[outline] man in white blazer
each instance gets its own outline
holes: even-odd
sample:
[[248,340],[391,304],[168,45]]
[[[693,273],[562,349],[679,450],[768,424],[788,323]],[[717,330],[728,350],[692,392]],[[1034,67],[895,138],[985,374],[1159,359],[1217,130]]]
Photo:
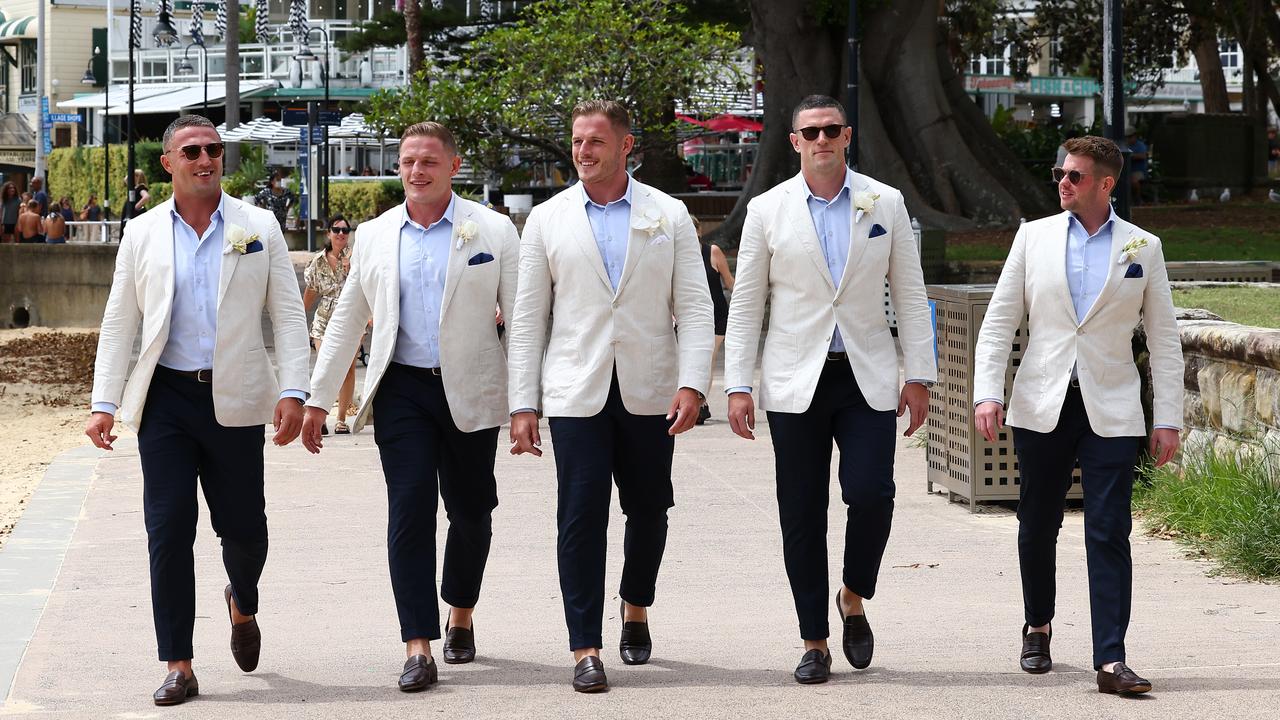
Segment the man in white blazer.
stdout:
[[[263,423],[273,422],[277,446],[290,443],[300,431],[309,357],[306,323],[297,281],[280,228],[272,214],[226,195],[221,188],[223,144],[211,121],[195,114],[177,118],[164,132],[162,165],[173,177],[173,198],[129,223],[121,240],[96,355],[91,417],[85,431],[97,447],[111,450],[116,417],[137,432],[143,476],[144,517],[148,534],[153,612],[160,659],[168,663],[169,674],[152,699],[158,705],[175,705],[199,693],[191,665],[195,598],[193,545],[197,520],[197,476],[223,547],[223,559],[230,582],[223,594],[232,623],[231,652],[246,673],[257,666],[260,644],[257,585],[268,553],[263,480]],[[264,346],[261,318],[264,307],[271,315],[278,373],[273,371]],[[131,374],[128,370],[139,322],[142,326],[141,351]]]
[[628,111],[616,101],[586,101],[572,110],[572,153],[580,182],[532,210],[522,236],[519,287],[510,338],[510,395],[512,452],[541,455],[537,410],[549,417],[558,475],[558,564],[567,624],[575,663],[574,690],[591,693],[608,689],[601,658],[606,538],[612,476],[626,520],[625,560],[620,591],[623,619],[620,654],[624,664],[647,663],[652,649],[647,617],[666,540],[667,510],[674,505],[671,471],[675,435],[692,428],[708,383],[713,337],[712,308],[696,234],[683,203],[628,176],[625,160],[633,145]]
[[[847,168],[843,157],[853,135],[842,106],[833,98],[817,95],[804,98],[793,113],[791,143],[800,156],[801,172],[751,201],[743,230],[726,337],[726,387],[731,428],[743,438],[754,439],[754,375],[766,299],[772,304],[761,364],[760,406],[767,410],[775,453],[777,489],[785,562],[806,650],[793,676],[803,685],[827,681],[831,666],[827,609],[828,571],[826,536],[832,442],[840,447],[839,483],[848,509],[842,582],[835,601],[843,626],[842,647],[855,669],[870,665],[874,641],[862,604],[875,594],[878,571],[890,531],[895,492],[893,475],[896,417],[910,410],[909,437],[925,421],[929,386],[937,380],[932,333],[917,246],[901,192]],[[882,304],[886,277],[896,313],[905,366],[906,384],[899,383],[897,354]]]
[[1146,431],[1140,396],[1140,381],[1131,346],[1133,330],[1142,321],[1146,332],[1154,397],[1150,451],[1159,466],[1170,460],[1178,448],[1183,409],[1183,364],[1180,339],[1159,239],[1115,215],[1109,200],[1122,168],[1122,155],[1112,140],[1087,136],[1066,141],[1067,158],[1054,172],[1063,213],[1024,224],[1016,236],[984,318],[975,351],[975,425],[990,442],[1004,423],[1005,377],[1014,331],[1027,316],[1029,335],[1008,402],[1008,424],[1012,426],[1020,472],[1019,553],[1025,612],[1021,666],[1025,672],[1042,673],[1051,670],[1050,642],[1055,603],[1055,548],[1074,465],[1078,460],[1082,473],[1094,664],[1100,693],[1147,693],[1152,685],[1126,666],[1124,639],[1130,616],[1132,580],[1130,545],[1132,487],[1139,448]]
[[304,422],[303,442],[311,452],[320,452],[323,423],[370,317],[374,326],[362,403],[352,429],[360,433],[371,413],[388,492],[388,550],[391,579],[407,658],[398,685],[403,692],[418,692],[438,681],[429,641],[442,637],[435,588],[437,498],[443,498],[449,522],[439,595],[451,606],[443,652],[446,663],[468,663],[475,658],[472,613],[477,603],[491,540],[491,515],[498,502],[494,469],[499,426],[507,419],[507,367],[503,340],[495,320],[495,307],[508,319],[515,299],[519,248],[518,232],[507,217],[453,194],[451,180],[461,166],[453,134],[438,122],[421,122],[403,131],[398,166],[407,201],[357,228],[350,271],[319,352]]

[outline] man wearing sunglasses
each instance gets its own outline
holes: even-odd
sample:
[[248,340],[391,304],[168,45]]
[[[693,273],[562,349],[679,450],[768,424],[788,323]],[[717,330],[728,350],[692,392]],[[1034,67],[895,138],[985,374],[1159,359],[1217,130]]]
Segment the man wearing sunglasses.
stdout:
[[449,523],[438,594],[449,606],[442,655],[447,664],[469,663],[476,657],[473,621],[491,542],[492,512],[498,503],[494,470],[499,427],[507,418],[507,364],[504,339],[495,322],[495,306],[508,319],[515,299],[519,252],[518,232],[507,217],[454,194],[451,180],[462,164],[452,132],[437,122],[420,122],[403,130],[398,165],[406,201],[358,227],[349,272],[318,353],[302,436],[309,452],[321,452],[323,423],[371,316],[374,326],[362,402],[351,429],[358,434],[372,416],[388,499],[387,547],[392,586],[406,659],[397,685],[402,692],[424,691],[439,679],[430,643],[442,637],[436,590],[436,521],[438,504],[442,498]]
[[[840,447],[839,483],[848,510],[842,579],[834,600],[843,629],[842,647],[849,663],[860,670],[870,664],[875,643],[862,603],[874,595],[879,567],[890,531],[895,491],[893,473],[897,419],[909,410],[908,437],[925,421],[929,387],[936,379],[932,331],[916,241],[901,192],[848,168],[844,158],[852,133],[841,105],[829,96],[809,96],[793,112],[791,142],[800,159],[800,173],[750,202],[738,256],[738,273],[727,326],[725,379],[731,428],[743,438],[754,439],[755,411],[753,388],[759,337],[766,299],[772,308],[761,364],[759,405],[767,410],[776,461],[776,478],[785,563],[806,651],[793,675],[800,684],[824,683],[830,674],[827,518],[832,442]],[[900,384],[897,353],[883,306],[886,280],[897,318],[907,382]]]
[[1031,330],[1008,400],[1008,417],[1021,473],[1018,546],[1025,614],[1020,665],[1029,674],[1051,670],[1050,642],[1055,605],[1055,547],[1075,463],[1081,466],[1094,664],[1100,693],[1144,693],[1152,686],[1127,666],[1124,640],[1130,616],[1132,577],[1130,551],[1131,495],[1140,445],[1146,433],[1139,375],[1131,348],[1134,327],[1141,321],[1146,333],[1154,398],[1149,449],[1157,467],[1171,460],[1178,447],[1183,410],[1183,358],[1159,239],[1115,215],[1109,200],[1122,168],[1121,152],[1111,139],[1089,136],[1067,140],[1064,165],[1052,169],[1063,213],[1024,224],[1018,231],[989,305],[975,348],[975,425],[989,442],[1005,424],[1005,381],[1013,334],[1026,317]]
[[[111,451],[116,417],[137,432],[143,479],[143,508],[148,537],[153,614],[160,658],[170,672],[152,698],[156,705],[177,705],[200,692],[192,669],[195,596],[193,550],[198,514],[197,477],[222,547],[223,562],[229,579],[222,598],[231,622],[231,651],[239,667],[247,673],[257,666],[261,639],[257,623],[258,585],[268,546],[264,494],[263,423],[273,423],[275,445],[286,445],[299,435],[308,383],[309,352],[306,323],[296,276],[278,222],[267,212],[224,194],[221,187],[223,145],[212,123],[202,116],[186,114],[169,125],[163,136],[162,166],[173,176],[173,197],[128,224],[121,241],[97,350],[91,413],[85,432],[97,447]],[[261,319],[265,307],[274,331],[275,370],[266,352]],[[138,323],[143,327],[138,361],[127,376]]]

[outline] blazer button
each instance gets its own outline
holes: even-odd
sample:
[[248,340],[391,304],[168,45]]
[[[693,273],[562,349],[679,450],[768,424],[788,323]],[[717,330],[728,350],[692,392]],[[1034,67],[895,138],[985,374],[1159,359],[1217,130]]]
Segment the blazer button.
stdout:
[[1077,328],[1076,333],[1079,336],[1084,334],[1084,332],[1082,328]]

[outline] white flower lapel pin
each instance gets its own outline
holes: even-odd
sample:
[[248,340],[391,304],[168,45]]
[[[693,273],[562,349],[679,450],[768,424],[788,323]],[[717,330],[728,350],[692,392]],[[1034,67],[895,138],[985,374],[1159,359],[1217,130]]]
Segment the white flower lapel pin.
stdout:
[[470,220],[466,220],[457,228],[457,240],[454,249],[461,250],[464,245],[472,241],[478,234],[479,228],[476,222]]
[[1138,251],[1148,245],[1148,239],[1142,236],[1132,235],[1130,239],[1122,248],[1117,260],[1117,264],[1123,264],[1132,260]]
[[853,200],[855,208],[865,213],[870,213],[874,208],[875,203],[880,198],[879,194],[867,191],[853,193]]
[[247,252],[249,246],[260,239],[258,234],[248,234],[245,229],[237,225],[229,224],[225,231],[225,236],[226,244],[222,254],[230,254],[233,250],[243,255]]
[[663,218],[659,213],[651,208],[647,208],[643,214],[633,214],[633,220],[632,224],[633,228],[645,232],[651,241],[657,241],[656,236],[663,231]]

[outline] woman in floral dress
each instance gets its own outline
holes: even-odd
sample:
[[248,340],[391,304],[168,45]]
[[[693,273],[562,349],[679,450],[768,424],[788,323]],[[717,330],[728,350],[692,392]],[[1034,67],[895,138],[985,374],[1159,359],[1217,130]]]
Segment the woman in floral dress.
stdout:
[[[308,309],[317,302],[310,333],[318,352],[324,333],[350,269],[350,248],[349,243],[353,229],[348,221],[341,214],[330,218],[326,247],[316,254],[305,270],[304,304]],[[350,430],[344,420],[351,411],[355,377],[355,357],[340,389],[338,398],[337,419],[334,430],[335,434],[348,434]],[[327,434],[327,424],[323,430]]]

